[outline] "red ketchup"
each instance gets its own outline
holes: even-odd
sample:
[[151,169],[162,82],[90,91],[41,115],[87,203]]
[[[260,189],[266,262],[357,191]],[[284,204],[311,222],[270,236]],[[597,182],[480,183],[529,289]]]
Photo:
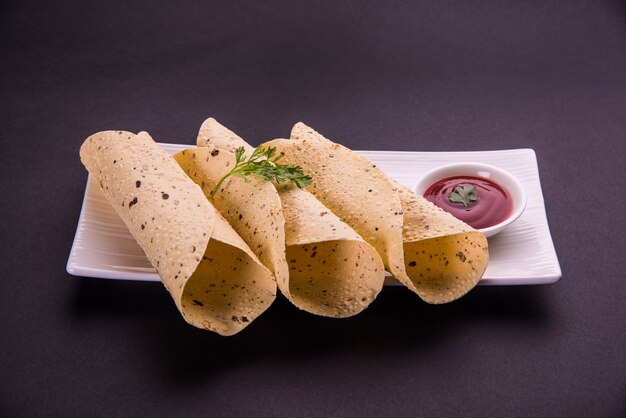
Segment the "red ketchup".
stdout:
[[[510,216],[513,208],[512,198],[508,190],[490,179],[467,175],[469,176],[455,176],[442,179],[433,184],[422,195],[428,200],[476,229],[486,228],[498,224]],[[466,206],[461,202],[456,203],[450,200],[452,194],[452,200],[458,200],[459,196],[467,195],[468,188],[461,190],[465,186],[473,186],[471,198],[465,200]]]

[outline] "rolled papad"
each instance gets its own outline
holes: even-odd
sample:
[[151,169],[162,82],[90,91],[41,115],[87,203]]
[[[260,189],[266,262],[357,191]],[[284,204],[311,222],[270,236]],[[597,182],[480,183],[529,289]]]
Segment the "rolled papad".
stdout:
[[81,160],[106,197],[154,266],[185,320],[192,325],[224,335],[231,335],[240,331],[270,306],[276,295],[276,284],[272,274],[257,258],[247,245],[207,200],[202,191],[183,171],[172,157],[164,151],[144,131],[138,134],[122,131],[98,132],[85,140],[80,151]]
[[488,260],[488,245],[484,235],[387,177],[384,172],[368,159],[346,148],[327,139],[306,125],[299,123],[293,127],[290,140],[278,139],[265,144],[285,153],[285,161],[299,165],[314,179],[307,189],[377,249],[390,273],[403,284],[416,293],[426,302],[436,304],[450,302],[464,295],[476,285],[484,273]]
[[[332,317],[347,317],[359,313],[373,301],[382,288],[384,280],[384,266],[377,252],[351,228],[343,222],[311,194],[290,184],[274,185],[251,176],[247,180],[232,176],[224,182],[215,196],[214,204],[231,223],[253,250],[262,250],[263,254],[256,253],[262,261],[267,253],[276,259],[281,251],[285,254],[288,272],[276,272],[278,286],[282,293],[296,306],[311,313]],[[235,156],[231,151],[242,145],[249,157],[255,148],[213,119],[209,119],[202,125],[198,138],[198,148],[181,152],[174,156],[191,178],[199,184],[208,195],[222,176],[230,170],[235,162]],[[282,241],[277,228],[284,223],[284,234]],[[276,263],[269,261],[267,265],[271,270]],[[267,232],[268,224],[272,229]]]
[[[263,181],[253,177],[246,180],[234,176],[226,179],[212,203],[217,210],[244,240],[261,261],[274,275],[278,283],[287,282],[289,273],[285,255],[285,235],[284,226],[285,222],[279,197],[272,183]],[[235,155],[223,149],[200,147],[194,147],[176,153],[173,158],[193,181],[199,185],[207,198],[223,176],[230,171],[235,162]]]

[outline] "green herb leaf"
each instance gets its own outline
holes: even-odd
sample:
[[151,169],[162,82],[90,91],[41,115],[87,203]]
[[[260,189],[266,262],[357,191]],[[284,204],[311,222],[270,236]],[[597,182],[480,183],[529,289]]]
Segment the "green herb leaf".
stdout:
[[245,159],[245,151],[244,147],[238,147],[235,151],[236,163],[229,173],[223,176],[216,185],[209,196],[209,201],[213,200],[222,183],[229,177],[234,175],[242,178],[247,181],[249,174],[266,181],[275,181],[278,183],[285,181],[293,181],[298,188],[303,188],[311,184],[312,180],[310,176],[304,174],[301,167],[289,164],[282,164],[277,162],[285,156],[282,152],[276,155],[276,147],[270,147],[266,148],[260,147],[255,148],[249,158]]
[[449,201],[453,203],[457,203],[462,204],[466,207],[472,202],[479,199],[478,195],[476,191],[476,186],[472,185],[465,185],[463,186],[456,186],[453,191],[448,196]]

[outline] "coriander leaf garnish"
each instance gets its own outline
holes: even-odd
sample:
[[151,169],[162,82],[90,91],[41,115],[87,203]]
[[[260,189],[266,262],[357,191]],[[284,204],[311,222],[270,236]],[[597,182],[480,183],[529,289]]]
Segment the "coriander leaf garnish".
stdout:
[[476,191],[476,186],[472,185],[465,185],[463,186],[456,186],[453,191],[448,196],[449,201],[462,204],[466,207],[472,202],[478,200],[478,195]]
[[284,157],[284,153],[276,154],[276,148],[272,147],[264,148],[259,146],[255,148],[251,155],[246,160],[244,147],[239,147],[235,150],[236,164],[231,170],[219,180],[209,196],[209,201],[213,200],[222,183],[229,177],[234,175],[242,178],[248,182],[247,176],[252,174],[261,179],[267,181],[275,181],[278,183],[285,181],[293,181],[298,188],[303,188],[311,184],[312,178],[304,174],[301,167],[289,164],[285,164],[277,163]]

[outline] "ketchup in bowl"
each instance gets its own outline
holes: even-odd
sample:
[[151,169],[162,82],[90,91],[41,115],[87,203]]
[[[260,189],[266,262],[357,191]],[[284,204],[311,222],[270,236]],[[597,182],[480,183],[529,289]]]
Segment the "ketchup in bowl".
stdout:
[[487,178],[468,175],[445,177],[429,186],[423,194],[426,199],[473,227],[477,229],[488,228],[505,220],[511,215],[513,208],[513,200],[509,191],[502,186]]

